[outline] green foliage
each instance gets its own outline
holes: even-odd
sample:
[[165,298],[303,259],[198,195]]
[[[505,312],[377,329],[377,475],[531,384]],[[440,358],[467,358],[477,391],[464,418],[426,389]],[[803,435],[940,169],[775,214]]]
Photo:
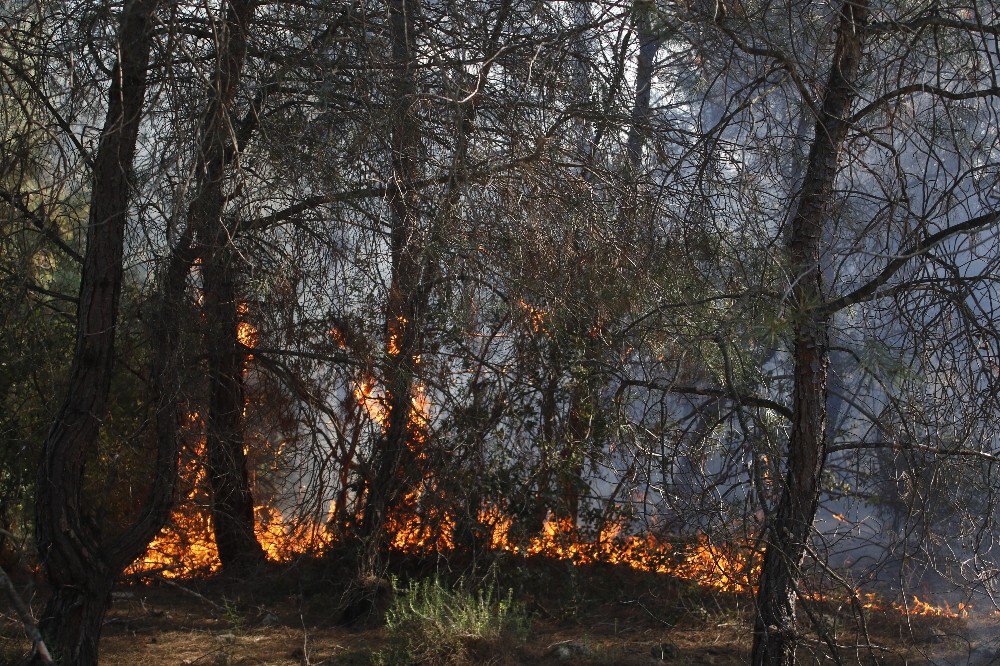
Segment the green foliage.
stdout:
[[0,205],[0,314],[0,412],[0,527],[19,535],[30,534],[30,496],[40,445],[48,429],[62,393],[62,384],[70,366],[75,330],[72,314],[72,301],[50,297],[36,289],[45,289],[52,293],[73,294],[79,273],[75,265],[61,260],[46,250],[43,239],[29,229],[13,209]]
[[244,631],[246,627],[246,618],[236,602],[228,599],[223,599],[223,608],[226,621],[235,635],[241,635]]
[[483,663],[482,658],[501,660],[505,651],[525,640],[529,627],[529,618],[522,605],[513,600],[511,589],[501,596],[492,584],[477,590],[467,589],[461,582],[454,588],[448,587],[437,577],[411,582],[405,590],[398,594],[387,614],[388,647],[376,655],[376,664],[450,664]]

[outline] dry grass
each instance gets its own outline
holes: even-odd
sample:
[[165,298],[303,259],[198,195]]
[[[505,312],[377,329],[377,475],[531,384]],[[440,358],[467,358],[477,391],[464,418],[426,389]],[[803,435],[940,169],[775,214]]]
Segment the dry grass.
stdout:
[[[156,586],[133,586],[120,591],[107,618],[102,647],[102,664],[151,666],[245,664],[249,665],[368,664],[393,646],[386,629],[353,630],[333,625],[340,597],[335,588],[317,582],[299,569],[248,585],[212,581],[188,583],[224,611],[180,590]],[[665,578],[607,569],[573,570],[541,563],[515,568],[500,583],[500,589],[514,588],[515,598],[532,614],[531,631],[522,647],[502,643],[506,664],[557,663],[550,648],[567,641],[584,651],[570,663],[583,665],[665,663],[650,656],[655,645],[671,644],[677,651],[666,663],[726,666],[746,663],[751,615],[745,600],[710,597]],[[870,638],[884,664],[924,663],[985,664],[983,640],[969,642],[970,628],[964,621],[902,617],[890,612],[869,616]],[[14,663],[26,643],[16,625],[7,618],[0,633],[0,663]],[[472,640],[465,658],[466,663],[497,662],[490,643]],[[970,621],[973,636],[1000,636],[1000,618],[988,617]],[[870,651],[842,651],[843,663],[872,663]],[[844,622],[836,642],[849,645],[858,637]],[[837,608],[819,608],[828,618],[837,615]],[[814,643],[805,645],[807,651],[822,650]]]

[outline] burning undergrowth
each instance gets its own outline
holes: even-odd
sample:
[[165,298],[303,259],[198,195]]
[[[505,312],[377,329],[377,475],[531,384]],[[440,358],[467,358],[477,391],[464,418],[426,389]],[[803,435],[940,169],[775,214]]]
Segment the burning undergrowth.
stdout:
[[[565,519],[549,517],[538,534],[526,538],[513,535],[513,519],[498,506],[481,511],[478,519],[488,551],[515,557],[564,563],[585,569],[595,566],[607,566],[670,577],[703,590],[746,599],[753,594],[760,569],[760,550],[750,538],[740,542],[712,543],[706,535],[684,542],[666,542],[648,534],[627,534],[622,524],[614,524],[596,532],[578,529]],[[183,495],[167,528],[153,541],[146,555],[131,566],[128,573],[139,578],[155,575],[170,579],[202,578],[218,572],[221,567],[213,536],[201,447],[195,446],[183,467]],[[256,535],[270,562],[283,563],[340,548],[342,538],[335,525],[342,524],[331,515],[321,523],[290,519],[272,505],[256,506]],[[390,548],[399,557],[423,558],[436,555],[457,556],[456,518],[444,511],[421,511],[421,493],[432,492],[433,484],[426,484],[400,505],[412,511],[389,516]],[[893,601],[875,593],[842,588],[803,593],[804,600],[822,604],[830,602],[870,613],[892,611],[905,615],[956,619],[969,617],[972,607],[963,603],[934,604],[911,594]]]
[[[427,449],[433,407],[424,386],[418,382],[413,389],[406,444],[421,474],[386,517],[387,546],[398,556],[419,558],[442,554],[457,556],[469,543],[457,533],[471,522],[478,546],[494,553],[524,558],[562,562],[579,567],[598,565],[666,576],[710,592],[745,598],[752,597],[760,572],[763,546],[758,538],[751,534],[718,542],[703,534],[685,539],[664,539],[634,530],[626,519],[606,520],[597,528],[581,528],[575,519],[550,514],[532,534],[515,528],[516,519],[509,507],[485,502],[471,521],[448,509],[447,494],[433,473]],[[167,527],[151,543],[147,553],[125,572],[140,579],[154,574],[169,579],[205,577],[220,572],[221,564],[213,533],[210,491],[205,464],[204,418],[192,412],[186,426],[188,442],[181,463],[179,498]],[[358,521],[342,496],[320,520],[289,516],[272,501],[258,501],[254,510],[255,535],[268,560],[278,564],[344,547]],[[834,602],[862,611],[893,611],[906,615],[955,619],[968,617],[972,607],[962,603],[937,605],[913,595],[891,599],[844,584],[835,589],[818,589],[801,593],[804,600],[821,603]],[[370,376],[356,379],[349,400],[358,415],[383,432],[389,427],[389,407],[384,391]],[[282,446],[260,438],[253,446],[259,464],[279,465]],[[242,322],[238,335],[248,349],[256,345],[256,329]],[[253,358],[248,355],[244,373]]]

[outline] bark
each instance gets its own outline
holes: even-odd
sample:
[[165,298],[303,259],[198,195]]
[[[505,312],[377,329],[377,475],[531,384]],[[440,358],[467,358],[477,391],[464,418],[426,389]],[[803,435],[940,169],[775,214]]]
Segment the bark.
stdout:
[[212,492],[212,518],[215,539],[223,568],[228,571],[240,571],[264,561],[264,552],[254,534],[254,506],[244,448],[244,412],[245,396],[243,373],[246,356],[238,336],[239,320],[238,304],[231,253],[227,248],[222,248],[203,263],[204,291],[204,313],[206,321],[206,341],[208,353],[209,404],[207,424],[207,470]]
[[201,143],[200,186],[189,212],[189,222],[202,246],[205,334],[208,362],[209,404],[206,425],[207,473],[212,492],[212,525],[223,570],[238,572],[264,561],[264,552],[254,534],[254,508],[244,447],[244,369],[246,354],[238,335],[240,321],[236,271],[231,240],[239,230],[227,227],[224,217],[226,202],[224,181],[227,169],[235,158],[236,150],[230,118],[234,98],[240,83],[247,52],[247,32],[254,13],[254,3],[247,0],[230,0],[220,47],[217,74],[205,120]]
[[631,114],[631,122],[626,142],[626,156],[633,175],[638,174],[641,166],[642,154],[652,115],[651,102],[651,88],[656,56],[662,41],[652,30],[651,12],[656,8],[636,4],[635,11],[639,13],[637,20],[637,35],[639,42],[639,49],[636,62],[636,83],[635,100]]
[[101,625],[115,580],[124,568],[142,552],[165,518],[162,508],[173,491],[171,468],[177,458],[165,459],[159,449],[150,499],[138,521],[114,540],[105,540],[90,516],[82,491],[85,462],[98,441],[101,422],[106,414],[114,362],[115,340],[123,272],[123,241],[129,201],[131,172],[143,107],[152,40],[151,21],[158,4],[156,0],[132,0],[123,7],[118,34],[118,58],[112,73],[107,113],[93,167],[89,220],[78,305],[77,337],[67,395],[44,443],[36,490],[36,539],[42,567],[53,589],[38,628],[57,662],[84,666],[96,663]]
[[[59,587],[47,602],[43,622],[40,628],[48,644],[54,646],[54,662],[68,666],[97,664],[99,639],[105,615],[110,602],[114,578],[103,577],[100,583],[96,581],[83,590],[65,586]],[[59,622],[46,624],[45,620],[51,617],[59,617]]]
[[384,376],[388,410],[388,424],[376,455],[373,476],[370,480],[361,535],[371,542],[370,551],[375,552],[380,549],[386,517],[405,492],[412,476],[416,473],[411,412],[419,356],[423,348],[422,329],[429,298],[430,266],[426,256],[418,206],[420,197],[415,185],[419,176],[419,160],[421,145],[419,122],[416,111],[415,50],[415,14],[418,4],[413,0],[389,0],[391,55],[396,73],[391,110],[391,186],[388,193],[391,229],[390,244],[392,273],[385,320],[385,335],[387,342],[387,358]]
[[868,12],[867,0],[848,0],[842,7],[832,65],[807,164],[798,206],[787,239],[787,252],[794,283],[793,304],[796,317],[793,346],[793,411],[785,483],[775,514],[767,529],[765,554],[759,581],[752,661],[756,665],[795,664],[796,638],[796,602],[800,571],[822,487],[821,478],[826,456],[826,428],[827,374],[829,362],[828,319],[822,306],[821,240],[843,146],[849,127],[847,118],[856,94],[853,87],[863,53],[863,32]]

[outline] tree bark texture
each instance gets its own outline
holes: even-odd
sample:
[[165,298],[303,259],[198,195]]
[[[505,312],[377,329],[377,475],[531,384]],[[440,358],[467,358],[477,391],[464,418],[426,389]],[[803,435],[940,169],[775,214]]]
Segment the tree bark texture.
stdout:
[[391,53],[395,74],[391,112],[391,181],[388,193],[390,220],[391,281],[386,311],[385,330],[387,349],[384,377],[388,411],[388,421],[375,458],[374,472],[369,485],[361,536],[372,543],[368,549],[373,553],[380,548],[386,519],[419,473],[415,468],[417,460],[413,446],[412,401],[423,342],[423,327],[428,304],[431,266],[427,259],[416,184],[420,171],[421,134],[416,105],[415,52],[417,3],[413,0],[388,0]]
[[786,250],[793,282],[793,310],[795,314],[793,347],[793,411],[785,482],[776,511],[767,528],[765,552],[758,587],[752,663],[759,666],[795,664],[797,587],[802,563],[822,489],[821,477],[825,462],[827,381],[829,360],[828,319],[822,312],[821,242],[843,145],[849,129],[848,115],[856,94],[854,87],[863,53],[863,33],[868,11],[867,0],[849,0],[842,6],[832,64],[810,152],[797,210],[791,221]]
[[264,553],[254,533],[254,506],[245,451],[244,422],[245,392],[243,373],[247,355],[239,336],[240,321],[238,283],[233,239],[238,232],[234,225],[226,225],[224,182],[227,169],[234,159],[235,133],[231,125],[232,107],[241,79],[247,52],[247,33],[254,14],[254,2],[246,0],[230,0],[223,30],[215,82],[205,120],[201,144],[200,187],[189,211],[189,225],[194,228],[201,250],[204,297],[205,339],[208,361],[209,403],[206,425],[207,474],[212,491],[212,521],[215,539],[223,569],[231,572],[244,570],[264,561]]
[[[131,172],[143,109],[152,41],[152,23],[158,0],[131,0],[122,9],[118,34],[118,58],[112,73],[107,112],[93,166],[90,208],[78,306],[77,337],[66,397],[45,440],[36,489],[36,538],[41,564],[53,590],[40,621],[39,629],[58,663],[85,666],[96,663],[101,626],[114,583],[121,571],[142,552],[163,521],[147,509],[136,524],[109,542],[90,519],[82,492],[85,463],[98,441],[101,424],[107,412],[108,397],[114,365],[115,336],[122,283],[124,236],[131,186]],[[158,459],[153,494],[172,493],[172,476],[159,468],[176,465],[176,460]]]
[[209,403],[207,425],[207,472],[212,491],[212,523],[220,560],[224,569],[230,572],[244,570],[263,561],[264,553],[254,533],[254,506],[244,445],[244,414],[245,396],[243,372],[247,356],[238,335],[240,316],[232,254],[227,248],[221,248],[203,263],[205,294],[203,310],[206,321],[206,343],[208,354]]

